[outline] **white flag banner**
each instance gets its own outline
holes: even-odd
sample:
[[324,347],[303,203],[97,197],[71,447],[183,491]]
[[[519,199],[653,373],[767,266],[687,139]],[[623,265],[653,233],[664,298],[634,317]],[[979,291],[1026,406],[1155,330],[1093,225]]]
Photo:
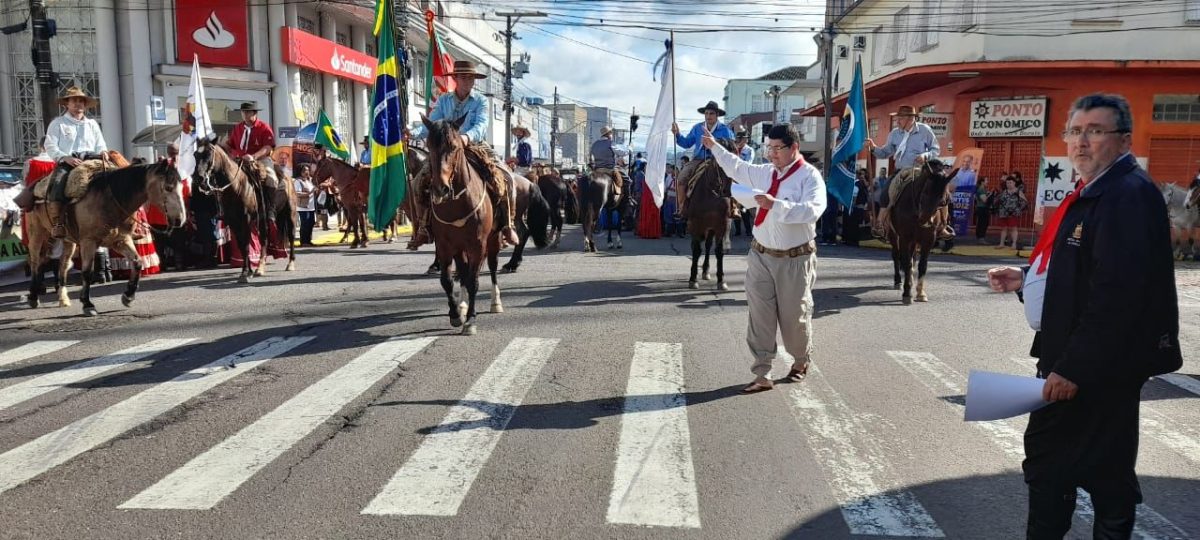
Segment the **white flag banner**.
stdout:
[[181,113],[180,121],[183,127],[177,144],[180,152],[176,162],[176,167],[182,177],[188,178],[193,174],[196,164],[194,155],[197,140],[207,137],[213,133],[211,121],[207,107],[198,60],[198,56],[194,56],[188,96],[184,109]]
[[671,127],[675,117],[675,110],[673,90],[673,75],[672,56],[668,50],[663,62],[660,93],[646,144],[647,163],[645,180],[657,207],[662,208],[665,190],[664,181],[668,153],[673,147],[675,140]]

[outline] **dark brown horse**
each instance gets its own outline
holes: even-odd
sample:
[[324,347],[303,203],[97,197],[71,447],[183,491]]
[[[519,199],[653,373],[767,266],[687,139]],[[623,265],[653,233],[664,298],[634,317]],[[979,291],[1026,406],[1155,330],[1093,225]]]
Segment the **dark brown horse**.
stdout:
[[528,240],[532,238],[536,247],[541,250],[546,247],[548,243],[547,227],[552,218],[550,205],[544,197],[538,185],[522,176],[513,174],[513,178],[516,195],[515,221],[514,225],[520,241],[514,248],[510,261],[503,266],[503,271],[511,273],[516,272],[523,260],[523,251]]
[[[93,259],[98,246],[104,246],[121,254],[134,265],[121,301],[127,308],[134,300],[139,283],[141,267],[132,237],[133,229],[136,225],[134,215],[138,208],[147,203],[157,206],[165,213],[172,228],[183,224],[186,214],[180,177],[173,162],[164,160],[156,163],[131,166],[95,174],[82,197],[65,208],[63,216],[68,235],[63,240],[63,248],[58,275],[58,289],[59,307],[70,306],[66,284],[68,265],[78,244],[82,261],[82,277],[81,302],[84,316],[94,316],[98,313],[90,297],[90,289],[93,278]],[[39,202],[27,215],[30,268],[40,270],[51,245],[51,224],[45,205]],[[29,306],[35,308],[40,305],[39,295],[44,289],[42,271],[34,271],[30,283]]]
[[[428,131],[430,173],[429,190],[432,221],[430,227],[440,270],[440,280],[448,302],[451,327],[462,326],[464,335],[475,335],[475,305],[480,267],[486,256],[492,282],[492,313],[498,313],[503,311],[496,275],[500,245],[496,216],[481,175],[467,160],[467,150],[458,131],[464,119],[453,122],[429,120],[422,115],[422,121]],[[450,261],[454,262],[462,288],[466,291],[466,300],[458,300],[450,274]]]
[[192,177],[194,186],[201,191],[216,193],[221,207],[223,221],[231,230],[243,257],[243,267],[239,279],[239,283],[249,283],[251,259],[249,249],[252,224],[257,224],[261,247],[258,267],[253,273],[257,276],[264,275],[270,242],[280,240],[272,237],[269,225],[274,220],[287,247],[290,259],[285,271],[292,271],[295,267],[294,247],[297,228],[296,198],[291,179],[277,175],[282,186],[278,189],[265,188],[263,180],[267,173],[265,167],[259,163],[233,159],[216,143],[208,139],[197,141],[195,153],[196,166]]
[[548,172],[535,179],[538,186],[551,209],[550,220],[549,247],[556,248],[561,241],[562,232],[565,220],[564,218],[576,214],[576,206],[577,202],[566,182],[556,172]]
[[[594,171],[583,177],[579,198],[580,218],[583,230],[585,252],[596,252],[593,233],[602,212],[608,212],[617,216],[616,223],[612,223],[613,219],[609,220],[608,235],[608,247],[622,249],[620,234],[621,226],[620,216],[624,214],[623,210],[628,199],[628,185],[618,197],[613,188],[614,178],[606,173],[599,173]],[[612,238],[614,228],[617,233],[617,239],[615,245]]]
[[903,170],[892,182],[912,180],[907,186],[902,187],[891,207],[889,217],[891,228],[888,234],[892,249],[892,257],[894,265],[894,288],[899,289],[903,272],[903,287],[902,300],[905,305],[913,303],[912,288],[914,260],[919,254],[916,302],[928,302],[928,296],[924,288],[929,255],[936,241],[936,230],[932,220],[946,194],[946,187],[958,172],[957,168],[948,177],[944,172],[945,167],[940,161],[931,160],[921,167]]
[[345,213],[348,226],[341,241],[344,242],[351,233],[355,236],[349,248],[354,249],[368,246],[368,228],[366,215],[370,185],[370,168],[354,166],[333,157],[325,156],[318,162],[314,177],[314,184],[320,184],[332,178],[338,192],[339,202]]
[[[691,239],[692,257],[689,281],[689,288],[698,290],[697,274],[702,242],[704,258],[702,279],[706,281],[710,280],[710,255],[715,244],[716,258],[717,290],[727,290],[723,271],[724,241],[729,225],[729,218],[732,206],[732,199],[730,194],[731,180],[713,159],[699,166],[694,186],[687,210],[687,226]],[[719,143],[732,152],[733,147],[732,141],[723,140]]]

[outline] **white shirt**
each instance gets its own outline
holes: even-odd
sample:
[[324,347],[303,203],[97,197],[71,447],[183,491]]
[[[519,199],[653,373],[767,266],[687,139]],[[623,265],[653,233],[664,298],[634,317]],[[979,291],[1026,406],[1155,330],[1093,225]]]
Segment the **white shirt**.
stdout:
[[[780,184],[773,206],[762,223],[753,228],[754,239],[766,248],[787,250],[804,244],[816,238],[816,223],[826,208],[826,188],[820,172],[811,164],[803,163],[798,170]],[[756,165],[743,161],[719,145],[714,145],[711,150],[717,162],[734,181],[765,192],[770,190],[773,174],[785,175],[787,170],[779,171],[771,163]]]
[[315,211],[316,206],[316,193],[311,193],[315,187],[312,182],[301,177],[298,177],[293,180],[296,193],[306,192],[310,192],[306,203],[298,206],[297,211]]
[[78,153],[97,153],[107,151],[108,149],[99,125],[95,120],[86,117],[82,120],[76,120],[67,113],[54,119],[47,128],[46,134],[45,151],[53,159],[57,160]]

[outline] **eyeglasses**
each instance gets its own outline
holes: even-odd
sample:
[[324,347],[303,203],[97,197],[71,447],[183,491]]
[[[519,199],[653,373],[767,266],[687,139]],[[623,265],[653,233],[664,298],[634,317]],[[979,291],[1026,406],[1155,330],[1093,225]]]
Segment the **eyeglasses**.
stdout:
[[781,152],[791,147],[788,146],[777,145],[768,144],[765,146],[768,152]]
[[1111,130],[1107,130],[1099,128],[1090,128],[1084,129],[1076,128],[1072,128],[1061,132],[1062,138],[1065,142],[1070,142],[1078,140],[1082,137],[1086,137],[1089,140],[1097,139],[1104,135],[1111,134],[1127,133],[1129,131],[1119,129]]

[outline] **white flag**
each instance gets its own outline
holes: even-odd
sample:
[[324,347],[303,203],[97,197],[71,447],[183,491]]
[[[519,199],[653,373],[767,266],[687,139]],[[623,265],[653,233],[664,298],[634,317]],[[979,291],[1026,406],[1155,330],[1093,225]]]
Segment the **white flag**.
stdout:
[[668,151],[672,149],[675,141],[671,128],[675,115],[673,88],[673,74],[672,57],[669,48],[663,62],[660,93],[646,144],[647,163],[645,180],[657,207],[662,208],[665,189],[664,181]]
[[194,56],[188,97],[180,119],[183,128],[177,143],[180,152],[176,162],[176,167],[182,177],[189,178],[194,171],[196,163],[194,155],[197,140],[207,137],[213,133],[211,121],[207,107],[203,86],[199,69],[198,56]]

